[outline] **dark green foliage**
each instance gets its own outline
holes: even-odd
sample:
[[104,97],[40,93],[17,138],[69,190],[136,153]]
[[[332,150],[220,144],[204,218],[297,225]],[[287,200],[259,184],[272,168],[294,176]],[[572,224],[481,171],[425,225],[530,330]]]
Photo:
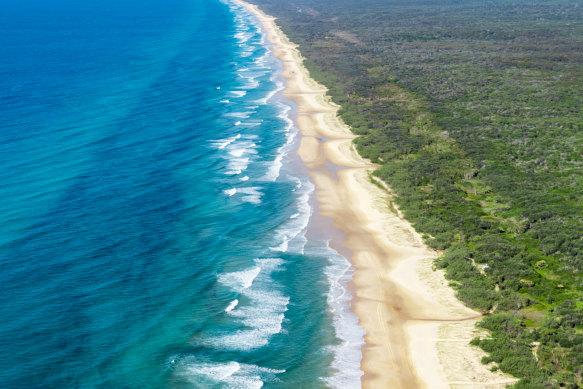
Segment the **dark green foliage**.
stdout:
[[488,312],[499,299],[499,294],[494,291],[495,286],[491,279],[481,274],[477,268],[472,262],[472,255],[471,250],[464,246],[458,245],[447,252],[445,256],[438,261],[438,266],[447,270],[447,278],[453,280],[460,280],[460,284],[455,285],[458,292],[458,297],[468,305],[476,309]]
[[496,362],[501,370],[512,374],[523,379],[523,383],[528,383],[529,387],[543,387],[549,383],[550,373],[538,365],[534,357],[531,347],[533,340],[533,335],[529,332],[525,330],[520,320],[516,315],[503,313],[504,314],[497,314],[486,317],[479,325],[491,331],[495,335],[491,338],[487,339],[473,339],[472,344],[479,346],[489,353],[489,357],[484,357],[483,363]]
[[[574,0],[493,0],[444,0],[251,0],[276,17],[283,30],[300,47],[312,76],[327,86],[334,101],[342,106],[340,116],[360,137],[355,141],[359,153],[382,166],[374,174],[389,184],[396,194],[395,201],[431,247],[445,251],[437,265],[445,269],[461,300],[480,311],[494,313],[484,319],[481,325],[491,331],[492,338],[473,342],[491,353],[485,362],[495,361],[498,368],[521,378],[516,388],[571,387],[582,386],[583,341],[583,6]],[[540,342],[535,360],[533,342]]]

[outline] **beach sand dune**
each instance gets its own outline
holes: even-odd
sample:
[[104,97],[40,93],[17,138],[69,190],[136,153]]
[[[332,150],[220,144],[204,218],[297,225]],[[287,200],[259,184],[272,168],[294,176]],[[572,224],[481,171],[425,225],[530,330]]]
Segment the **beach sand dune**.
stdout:
[[419,235],[392,204],[390,188],[373,184],[370,174],[376,167],[358,155],[352,142],[355,137],[337,115],[338,106],[331,102],[326,95],[326,88],[314,81],[304,67],[300,53],[275,24],[275,19],[265,14],[255,6],[239,0],[234,0],[256,16],[262,24],[270,42],[274,44],[274,54],[284,65],[283,76],[287,82],[283,95],[297,103],[297,124],[302,134],[298,154],[306,166],[315,185],[319,211],[323,216],[331,218],[335,227],[344,232],[344,244],[351,252],[351,261],[355,268],[353,283],[355,298],[353,308],[366,332],[361,368],[364,372],[362,388],[472,388],[502,388],[516,380],[501,373],[490,372],[488,367],[481,364],[482,351],[469,345],[470,340],[481,333],[475,326],[481,315],[464,306],[455,296],[441,272],[433,270],[433,260],[440,254],[426,247]]

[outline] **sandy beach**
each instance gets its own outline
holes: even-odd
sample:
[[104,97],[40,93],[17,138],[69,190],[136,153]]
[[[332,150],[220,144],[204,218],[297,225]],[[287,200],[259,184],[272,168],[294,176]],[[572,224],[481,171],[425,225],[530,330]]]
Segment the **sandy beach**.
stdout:
[[311,79],[297,48],[280,30],[272,17],[266,15],[255,6],[238,0],[233,0],[258,17],[273,47],[275,56],[283,62],[285,83],[284,96],[297,104],[297,123],[302,135],[297,153],[309,171],[310,176],[315,185],[319,212],[325,217],[331,218],[335,227],[344,232],[344,244],[351,253],[350,260],[355,268],[353,281],[355,298],[353,308],[366,332],[361,368],[363,372],[362,387],[367,388],[470,388],[502,388],[516,380],[499,372],[494,373],[479,362],[484,352],[469,345],[469,340],[481,333],[474,325],[480,318],[480,314],[466,307],[456,299],[441,271],[433,271],[433,260],[440,254],[425,246],[421,238],[390,201],[390,188],[383,189],[372,183],[370,174],[376,167],[358,155],[352,142],[355,137],[337,115],[338,108],[326,95],[326,88]]

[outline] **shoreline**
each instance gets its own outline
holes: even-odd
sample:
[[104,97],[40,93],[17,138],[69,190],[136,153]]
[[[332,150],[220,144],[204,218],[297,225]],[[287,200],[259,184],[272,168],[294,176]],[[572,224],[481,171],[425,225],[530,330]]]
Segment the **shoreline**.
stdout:
[[319,215],[331,219],[333,226],[343,233],[343,241],[338,243],[352,253],[349,259],[355,269],[350,288],[354,298],[352,307],[366,333],[362,352],[361,369],[364,373],[361,382],[364,388],[392,387],[397,388],[429,387],[434,388],[465,387],[502,388],[517,380],[501,373],[490,372],[479,360],[485,353],[469,344],[470,339],[484,333],[475,328],[475,323],[481,318],[480,314],[464,306],[455,296],[441,272],[433,270],[433,260],[440,254],[425,246],[420,236],[398,211],[389,209],[390,191],[385,191],[372,183],[369,175],[376,167],[358,155],[352,142],[355,137],[336,115],[339,107],[326,96],[326,88],[312,79],[303,65],[303,58],[294,44],[290,42],[275,23],[275,19],[265,14],[255,6],[240,0],[232,0],[258,18],[273,48],[274,56],[282,62],[285,87],[282,94],[297,105],[297,124],[302,136],[297,152],[314,184]]

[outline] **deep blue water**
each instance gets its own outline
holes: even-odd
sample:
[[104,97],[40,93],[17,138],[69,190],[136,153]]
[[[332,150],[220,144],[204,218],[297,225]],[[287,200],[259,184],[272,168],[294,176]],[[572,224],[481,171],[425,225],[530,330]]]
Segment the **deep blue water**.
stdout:
[[361,333],[345,306],[349,298],[342,285],[351,276],[346,260],[329,248],[324,232],[311,240],[305,237],[313,210],[313,187],[294,155],[297,131],[293,122],[294,106],[281,97],[280,67],[255,19],[237,6],[217,0],[103,0],[65,1],[1,0],[0,23],[0,265],[0,388],[245,388],[352,387],[358,384]]

